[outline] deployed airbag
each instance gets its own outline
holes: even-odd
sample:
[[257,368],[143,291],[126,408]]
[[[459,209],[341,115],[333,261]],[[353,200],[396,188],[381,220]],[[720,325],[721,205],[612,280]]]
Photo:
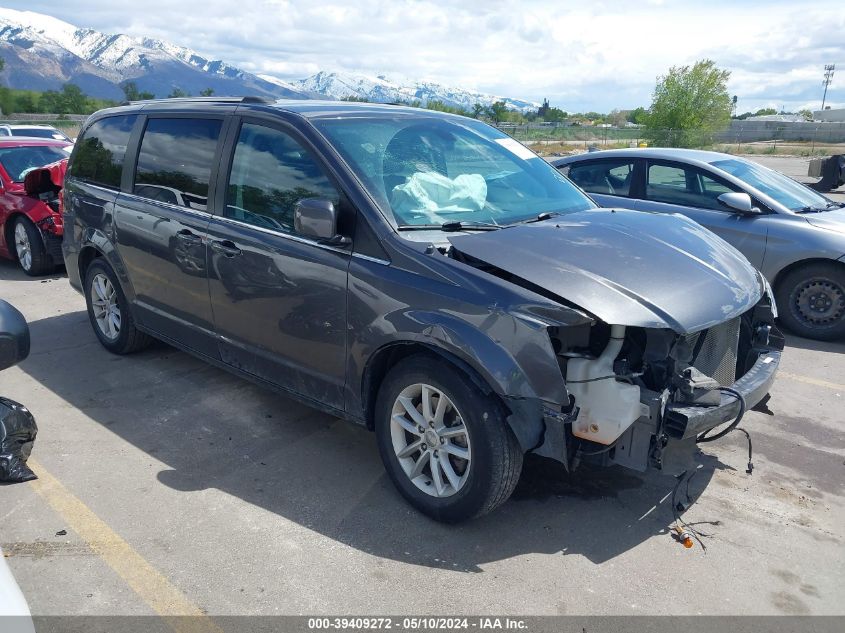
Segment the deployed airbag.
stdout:
[[37,432],[37,428],[34,417],[23,405],[9,399],[0,397],[0,482],[23,482],[38,478],[26,464],[30,455]]
[[447,221],[438,214],[448,214],[479,211],[485,206],[487,195],[487,183],[480,174],[462,174],[453,179],[436,172],[416,172],[404,184],[394,187],[391,197],[391,205],[394,213],[408,220],[416,216],[423,215],[432,223],[441,223]]

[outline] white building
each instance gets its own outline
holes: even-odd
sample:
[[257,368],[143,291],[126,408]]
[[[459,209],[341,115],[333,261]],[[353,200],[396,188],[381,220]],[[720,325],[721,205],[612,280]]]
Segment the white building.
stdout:
[[815,121],[832,122],[845,122],[845,108],[838,109],[827,109],[813,112],[813,118]]

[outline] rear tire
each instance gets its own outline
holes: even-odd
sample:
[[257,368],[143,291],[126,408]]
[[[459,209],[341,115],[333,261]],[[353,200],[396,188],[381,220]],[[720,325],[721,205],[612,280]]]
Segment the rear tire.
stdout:
[[485,394],[464,374],[445,361],[425,355],[415,355],[400,361],[386,376],[380,388],[375,409],[375,429],[380,455],[390,478],[404,498],[419,511],[438,521],[457,522],[486,514],[507,500],[517,484],[522,467],[523,453],[507,422],[505,409],[495,396]]
[[51,273],[55,268],[51,258],[47,253],[39,230],[29,218],[24,216],[18,216],[13,223],[11,234],[12,250],[21,268],[27,275],[35,277]]
[[128,303],[113,270],[104,259],[98,258],[93,260],[86,270],[84,285],[84,292],[90,321],[95,334],[103,346],[112,353],[122,355],[132,353],[148,347],[153,339],[137,329]]
[[811,339],[827,341],[845,338],[845,267],[839,264],[819,262],[805,265],[790,272],[779,282],[776,292],[777,304],[780,321],[794,334]]

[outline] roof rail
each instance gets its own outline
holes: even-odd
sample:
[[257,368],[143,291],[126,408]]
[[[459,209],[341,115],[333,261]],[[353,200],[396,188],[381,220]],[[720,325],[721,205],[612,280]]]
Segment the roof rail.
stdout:
[[267,97],[251,95],[245,96],[235,96],[229,97],[225,96],[217,97],[213,96],[209,97],[178,97],[144,100],[124,101],[119,104],[121,106],[135,105],[166,102],[201,102],[222,103],[269,104],[274,103],[274,99]]

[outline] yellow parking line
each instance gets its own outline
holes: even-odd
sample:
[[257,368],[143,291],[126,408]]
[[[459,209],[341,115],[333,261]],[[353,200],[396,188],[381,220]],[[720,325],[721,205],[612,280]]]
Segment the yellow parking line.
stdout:
[[27,463],[39,477],[31,482],[32,487],[97,554],[157,613],[165,618],[169,626],[177,633],[222,633],[221,629],[162,574],[151,565],[123,539],[34,459],[30,458]]
[[779,371],[777,375],[784,378],[818,386],[820,386],[839,391],[845,391],[845,385],[795,374],[789,373],[790,372]]

